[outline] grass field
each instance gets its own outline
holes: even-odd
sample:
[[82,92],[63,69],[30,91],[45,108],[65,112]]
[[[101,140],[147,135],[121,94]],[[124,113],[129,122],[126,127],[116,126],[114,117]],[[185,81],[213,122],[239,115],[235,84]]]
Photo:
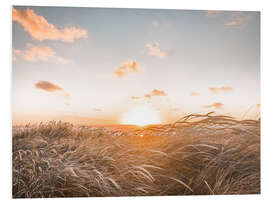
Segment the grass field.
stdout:
[[114,196],[189,195],[240,194],[260,194],[260,120],[236,120],[230,117],[222,116],[215,116],[210,113],[205,115],[189,115],[172,124],[160,126],[151,126],[126,132],[116,132],[103,128],[83,127],[73,126],[68,123],[56,122],[34,125],[29,125],[22,127],[13,127],[13,198],[63,197]]

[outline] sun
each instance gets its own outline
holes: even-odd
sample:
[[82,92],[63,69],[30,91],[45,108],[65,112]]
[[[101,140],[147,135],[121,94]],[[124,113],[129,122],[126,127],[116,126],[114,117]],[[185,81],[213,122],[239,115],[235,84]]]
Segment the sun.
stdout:
[[130,124],[140,126],[144,126],[152,124],[160,124],[161,122],[160,114],[156,111],[150,108],[150,107],[143,106],[139,106],[131,109],[127,112],[123,114],[121,119],[120,122],[122,124]]

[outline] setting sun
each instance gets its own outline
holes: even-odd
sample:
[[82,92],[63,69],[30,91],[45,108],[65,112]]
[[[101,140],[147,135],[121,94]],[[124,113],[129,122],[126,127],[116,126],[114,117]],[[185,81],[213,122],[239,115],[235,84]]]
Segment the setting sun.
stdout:
[[159,113],[156,111],[148,107],[142,106],[138,106],[140,107],[135,107],[133,108],[129,111],[123,114],[122,118],[120,122],[122,124],[131,124],[139,126],[144,126],[152,124],[159,124],[161,123],[161,119]]

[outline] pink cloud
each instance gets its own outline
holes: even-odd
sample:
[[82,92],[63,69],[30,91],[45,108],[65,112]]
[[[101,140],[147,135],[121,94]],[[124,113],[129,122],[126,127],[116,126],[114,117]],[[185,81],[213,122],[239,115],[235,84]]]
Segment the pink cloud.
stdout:
[[208,105],[203,106],[203,108],[212,108],[221,109],[224,105],[224,104],[217,102],[212,103],[214,104]]
[[151,98],[153,96],[150,94],[145,94],[144,97],[147,98]]
[[207,11],[206,12],[206,16],[211,18],[215,18],[216,17],[222,13],[222,11],[213,10],[209,10]]
[[42,90],[49,92],[62,92],[64,94],[64,98],[66,99],[70,99],[71,97],[72,96],[68,93],[61,87],[48,81],[40,81],[36,83],[35,82],[35,87]]
[[217,87],[210,87],[209,89],[211,93],[215,94],[219,94],[221,92],[228,92],[233,91],[233,88],[229,86],[224,86],[219,88]]
[[139,64],[135,61],[128,61],[124,63],[115,70],[114,73],[116,76],[121,78],[122,77],[126,76],[127,74],[134,73],[138,73],[139,71]]
[[36,83],[35,86],[35,87],[43,90],[49,92],[61,91],[64,89],[59,86],[47,81],[40,81]]
[[219,89],[218,88],[210,87],[209,90],[214,94],[218,94],[219,93]]
[[166,96],[167,95],[165,91],[156,89],[153,89],[152,92],[144,95],[145,98],[152,98],[154,96]]
[[152,89],[152,95],[155,96],[166,96],[166,95],[165,91],[161,90],[154,89],[153,91]]
[[45,61],[49,61],[51,59],[59,63],[66,64],[71,62],[70,60],[57,56],[55,52],[50,48],[46,46],[36,46],[29,44],[28,44],[26,50],[15,50],[13,53],[13,58],[14,56],[16,61],[17,56],[20,56],[25,60],[29,62]]
[[232,14],[230,18],[226,21],[224,25],[227,27],[238,28],[245,27],[243,26],[247,25],[250,19],[250,16],[247,15],[242,13],[243,12],[234,12],[236,13]]
[[199,96],[201,94],[197,92],[192,92],[191,91],[190,96]]
[[136,100],[137,99],[141,99],[141,97],[135,96],[131,96],[131,99]]
[[69,42],[69,43],[73,42],[77,39],[82,38],[87,38],[88,36],[87,31],[84,29],[78,28],[74,26],[59,28],[54,25],[49,23],[44,17],[39,15],[34,12],[34,10],[28,8],[23,10],[14,8],[12,10],[12,20],[20,24],[24,29],[27,32],[34,38],[40,41],[47,40],[59,40],[65,42]]
[[232,91],[234,89],[232,87],[228,86],[223,86],[225,87],[221,87],[220,90],[223,91]]
[[161,50],[159,43],[148,43],[145,45],[148,50],[148,54],[151,56],[156,56],[160,58],[164,58],[168,56],[168,54],[164,51]]
[[48,61],[51,56],[52,58],[55,54],[55,52],[50,48],[46,46],[42,46],[36,47],[32,46],[32,47],[24,52],[23,56],[25,60],[31,62],[35,62],[40,60],[41,61]]

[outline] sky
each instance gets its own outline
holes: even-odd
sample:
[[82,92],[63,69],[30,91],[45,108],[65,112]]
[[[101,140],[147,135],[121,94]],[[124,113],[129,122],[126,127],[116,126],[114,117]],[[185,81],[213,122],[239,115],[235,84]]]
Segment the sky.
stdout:
[[247,11],[225,11],[137,9],[97,8],[48,7],[30,7],[14,6],[12,10],[12,73],[13,124],[44,121],[56,119],[72,122],[76,124],[117,124],[127,112],[131,112],[135,109],[150,109],[160,116],[160,123],[170,123],[187,114],[194,113],[203,113],[214,111],[219,114],[229,115],[238,118],[253,118],[258,117],[260,109],[260,12]]

